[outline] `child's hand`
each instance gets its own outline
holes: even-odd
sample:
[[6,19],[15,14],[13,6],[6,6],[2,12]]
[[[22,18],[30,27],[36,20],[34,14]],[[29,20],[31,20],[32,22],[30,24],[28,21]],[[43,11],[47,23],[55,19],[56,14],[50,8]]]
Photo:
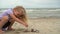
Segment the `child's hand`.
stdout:
[[25,26],[28,27],[28,25]]
[[26,24],[23,25],[26,27],[28,27],[28,25]]

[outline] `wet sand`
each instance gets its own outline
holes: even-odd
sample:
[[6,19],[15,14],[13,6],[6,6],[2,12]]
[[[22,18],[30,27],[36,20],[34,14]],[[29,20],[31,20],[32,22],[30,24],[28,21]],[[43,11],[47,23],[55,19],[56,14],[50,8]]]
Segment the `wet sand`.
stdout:
[[[15,23],[13,26],[14,29],[17,29],[14,31],[7,31],[3,34],[60,34],[60,19],[56,18],[38,18],[36,19],[29,19],[28,21],[29,27],[27,28],[20,24],[16,22]],[[30,31],[32,29],[39,30],[39,32],[24,32],[22,31],[26,29],[28,29]]]

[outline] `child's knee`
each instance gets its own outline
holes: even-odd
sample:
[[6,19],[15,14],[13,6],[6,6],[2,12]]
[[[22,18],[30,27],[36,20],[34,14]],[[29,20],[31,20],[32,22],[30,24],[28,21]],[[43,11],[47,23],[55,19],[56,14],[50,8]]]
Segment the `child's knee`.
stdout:
[[7,21],[9,19],[8,16],[5,16],[4,15],[3,20]]

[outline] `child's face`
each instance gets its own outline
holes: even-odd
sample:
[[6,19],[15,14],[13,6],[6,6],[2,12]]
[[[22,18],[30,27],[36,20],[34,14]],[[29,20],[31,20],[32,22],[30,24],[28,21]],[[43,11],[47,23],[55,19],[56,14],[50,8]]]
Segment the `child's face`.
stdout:
[[23,11],[18,11],[14,10],[14,14],[15,16],[19,16],[23,14]]

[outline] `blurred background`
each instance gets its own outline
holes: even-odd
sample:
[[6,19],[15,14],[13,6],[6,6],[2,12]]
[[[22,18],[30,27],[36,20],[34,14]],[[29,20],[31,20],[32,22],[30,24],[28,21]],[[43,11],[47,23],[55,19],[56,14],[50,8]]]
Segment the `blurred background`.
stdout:
[[[4,10],[11,8],[14,8],[15,6],[19,6],[19,5],[24,7],[26,10],[28,18],[35,18],[33,19],[29,19],[28,22],[29,27],[27,28],[30,29],[31,28],[36,29],[40,32],[38,33],[36,33],[32,32],[34,33],[28,32],[29,33],[23,32],[18,33],[17,29],[16,32],[10,31],[12,32],[6,32],[6,34],[60,34],[60,0],[0,0],[0,15],[3,11],[4,13]],[[16,22],[13,26],[13,28],[18,29],[23,29],[24,27],[18,23]],[[36,18],[38,19],[35,19]],[[58,18],[58,19],[57,20],[57,18]]]
[[26,11],[29,18],[55,18],[53,17],[58,18],[60,18],[60,0],[0,0],[0,15],[1,13],[2,12],[7,9],[10,8],[14,8],[14,7],[19,5],[24,7],[25,9],[26,7]]

